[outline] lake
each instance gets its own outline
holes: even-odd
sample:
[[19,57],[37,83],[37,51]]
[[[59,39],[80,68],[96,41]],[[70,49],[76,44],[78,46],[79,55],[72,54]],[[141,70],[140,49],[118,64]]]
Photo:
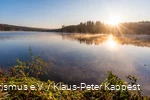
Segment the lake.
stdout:
[[126,75],[134,75],[139,78],[137,83],[140,84],[144,94],[150,94],[150,35],[121,35],[123,34],[117,35],[97,34],[93,35],[89,34],[83,35],[85,34],[69,34],[50,32],[0,32],[0,66],[10,67],[16,64],[16,58],[17,58],[23,61],[29,58],[29,47],[31,47],[34,55],[41,55],[41,58],[48,62],[52,62],[53,64],[51,68],[51,72],[45,77],[44,76],[42,80],[47,79],[53,80],[57,82],[63,82],[67,84],[78,84],[82,82],[89,84],[99,84],[107,77],[106,72],[111,71],[122,79],[126,79]]

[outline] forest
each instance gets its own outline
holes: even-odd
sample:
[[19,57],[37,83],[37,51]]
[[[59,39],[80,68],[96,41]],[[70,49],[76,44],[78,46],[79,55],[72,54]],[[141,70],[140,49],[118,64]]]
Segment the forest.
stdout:
[[132,22],[128,22],[120,23],[117,25],[110,25],[103,23],[99,21],[94,22],[92,21],[88,21],[84,23],[81,22],[80,24],[76,25],[71,25],[67,26],[63,25],[62,28],[62,32],[80,33],[105,33],[120,34],[150,34],[150,22],[148,21]]

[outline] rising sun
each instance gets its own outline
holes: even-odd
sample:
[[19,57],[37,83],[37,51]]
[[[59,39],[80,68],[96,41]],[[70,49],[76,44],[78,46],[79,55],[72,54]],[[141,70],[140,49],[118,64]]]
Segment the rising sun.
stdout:
[[118,25],[121,21],[121,17],[119,16],[110,16],[110,17],[107,22],[108,24],[113,25]]

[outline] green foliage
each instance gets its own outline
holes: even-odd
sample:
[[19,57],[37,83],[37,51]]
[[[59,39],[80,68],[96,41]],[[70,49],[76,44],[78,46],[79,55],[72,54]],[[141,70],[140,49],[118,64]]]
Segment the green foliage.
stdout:
[[29,51],[31,60],[29,61],[24,61],[26,62],[20,61],[18,58],[17,61],[18,65],[14,66],[13,71],[15,74],[15,75],[24,77],[31,76],[38,78],[39,76],[47,73],[47,71],[50,71],[50,64],[49,64],[42,60],[40,56],[33,57],[35,56],[33,55],[31,47],[30,46]]
[[[23,78],[25,77],[16,78],[18,77],[10,77],[6,79],[1,79],[0,83],[10,84],[23,85],[29,85],[27,86],[35,85],[35,86],[37,90],[30,90],[30,89],[26,91],[27,90],[22,91],[16,90],[9,90],[7,93],[6,91],[0,92],[0,98],[4,98],[10,100],[10,99],[17,100],[28,100],[32,99],[37,100],[147,100],[150,98],[146,96],[141,96],[141,95],[134,93],[136,92],[131,92],[127,90],[123,91],[113,91],[102,89],[97,91],[89,90],[79,91],[81,90],[71,91],[54,90],[53,86],[54,82],[49,80],[46,82],[41,81],[32,77],[26,77],[26,79]],[[106,79],[103,83],[108,82],[112,83],[113,84],[125,84],[123,80],[119,79],[116,75],[112,74],[112,72],[108,72],[108,76]],[[37,83],[41,86],[42,84],[42,88],[40,90],[38,87]],[[131,81],[133,81],[132,79],[131,77]]]

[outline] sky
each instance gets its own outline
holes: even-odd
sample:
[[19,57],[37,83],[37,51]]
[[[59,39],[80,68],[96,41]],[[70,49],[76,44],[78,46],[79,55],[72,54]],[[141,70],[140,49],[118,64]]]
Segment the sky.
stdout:
[[81,22],[85,22],[90,20],[93,21],[100,21],[105,23],[112,16],[120,16],[122,22],[126,22],[145,21],[150,21],[150,0],[0,0],[0,23],[7,24],[17,25],[24,26],[33,27],[50,28],[48,29],[61,28],[63,24],[64,25],[71,25],[78,24]]

